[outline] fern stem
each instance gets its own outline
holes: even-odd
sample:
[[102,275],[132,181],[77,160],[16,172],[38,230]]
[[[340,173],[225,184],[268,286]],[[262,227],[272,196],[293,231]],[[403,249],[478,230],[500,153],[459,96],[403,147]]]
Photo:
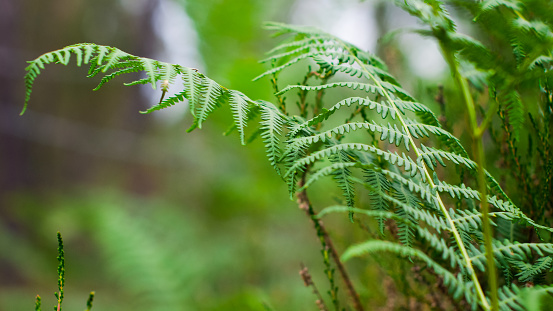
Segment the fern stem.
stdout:
[[482,224],[487,263],[487,269],[489,290],[491,298],[491,311],[499,310],[496,270],[492,242],[493,234],[489,219],[489,209],[485,171],[485,157],[482,136],[488,123],[483,123],[480,128],[477,122],[475,105],[469,90],[468,82],[462,76],[459,71],[458,65],[453,52],[447,49],[443,42],[440,42],[442,52],[448,64],[457,85],[462,92],[469,118],[470,132],[474,150],[474,159],[478,166],[478,185],[481,198],[481,204]]
[[[477,276],[465,246],[452,218],[451,217],[441,198],[440,194],[436,192],[435,197],[441,211],[446,218],[448,224],[458,246],[462,256],[475,287],[476,292],[479,298],[480,302],[484,309],[489,310],[490,307]],[[422,155],[421,154],[409,130],[400,110],[395,103],[386,88],[385,89],[377,78],[368,70],[363,62],[344,44],[343,48],[349,51],[352,56],[354,57],[355,61],[382,92],[392,107],[396,112],[397,117],[409,139],[409,143],[418,158]],[[433,190],[436,186],[433,181],[433,178],[424,162],[421,163],[427,182]]]
[[491,120],[495,114],[496,114],[499,107],[499,103],[497,100],[493,100],[495,101],[492,101],[492,107],[490,107],[486,114],[484,119],[481,123],[479,127],[478,126],[474,135],[479,139],[482,137],[491,121]]
[[[276,72],[272,74],[272,77],[270,81],[272,85],[273,89],[275,93],[274,93],[279,103],[279,109],[285,114],[287,114],[286,109],[286,107],[284,99],[281,95],[277,95],[279,94],[278,81],[277,73]],[[275,67],[276,60],[273,60],[271,64],[274,69]]]
[[[360,299],[346,270],[340,259],[340,257],[321,220],[317,216],[307,195],[307,190],[305,189],[302,191],[297,193],[297,201],[299,208],[305,211],[308,217],[312,220],[318,236],[321,238],[321,242],[325,244],[324,246],[327,247],[346,286],[348,292],[353,302],[353,309],[357,311],[365,311],[361,303]],[[305,183],[305,178],[306,174],[304,173],[298,184],[298,188],[302,188]]]

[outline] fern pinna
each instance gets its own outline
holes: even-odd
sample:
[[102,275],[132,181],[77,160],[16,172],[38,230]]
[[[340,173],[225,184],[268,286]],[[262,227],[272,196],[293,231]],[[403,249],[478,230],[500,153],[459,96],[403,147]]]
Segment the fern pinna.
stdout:
[[[342,255],[344,259],[377,252],[388,252],[425,265],[441,278],[455,299],[463,299],[474,308],[490,309],[488,295],[482,281],[487,265],[483,243],[482,216],[478,208],[481,198],[480,192],[458,180],[457,171],[476,175],[478,167],[455,136],[443,129],[432,111],[405,91],[377,57],[318,29],[272,23],[267,27],[281,35],[289,35],[288,39],[271,51],[265,61],[272,63],[272,68],[255,79],[271,76],[279,102],[278,106],[266,101],[255,101],[238,91],[227,89],[194,69],[128,54],[116,48],[90,44],[78,44],[45,54],[31,62],[27,68],[25,109],[29,100],[34,80],[47,63],[68,64],[72,55],[76,57],[77,65],[89,64],[89,77],[102,75],[99,87],[120,75],[133,72],[145,72],[147,76],[125,85],[151,84],[154,89],[161,81],[163,96],[170,85],[183,89],[144,112],[149,113],[187,100],[194,122],[190,129],[198,128],[217,107],[229,104],[242,144],[246,144],[246,126],[257,126],[252,137],[262,136],[269,161],[279,175],[288,183],[291,195],[308,188],[319,179],[331,176],[343,194],[344,205],[327,208],[320,213],[347,212],[351,221],[364,215],[378,219],[380,232],[385,233],[385,222],[395,222],[399,232],[391,241],[371,240],[352,246]],[[499,291],[501,309],[523,309],[519,285],[542,278],[552,265],[553,244],[545,243],[530,244],[493,240],[493,256],[505,274],[505,285]],[[489,214],[490,219],[531,226],[538,230],[553,230],[537,224],[512,203],[494,178],[486,172],[489,204],[494,208]],[[278,75],[292,66],[305,66],[308,70],[303,82],[278,90]],[[290,95],[295,90],[298,94],[296,106],[288,105]],[[329,96],[343,96],[337,101],[328,102]],[[535,288],[540,291],[553,292],[551,287]],[[303,181],[297,189],[298,177]]]

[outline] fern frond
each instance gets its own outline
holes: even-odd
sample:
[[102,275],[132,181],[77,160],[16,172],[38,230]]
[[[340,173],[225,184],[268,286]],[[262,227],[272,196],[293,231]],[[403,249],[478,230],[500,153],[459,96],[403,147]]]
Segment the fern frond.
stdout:
[[182,67],[181,66],[168,63],[164,62],[159,62],[159,73],[162,81],[167,81],[169,85],[170,84],[173,84],[176,78],[181,72]]
[[407,118],[405,120],[410,133],[414,138],[427,137],[435,137],[446,146],[450,148],[452,151],[465,157],[468,157],[468,154],[464,148],[461,144],[460,140],[452,134],[440,127],[428,124],[421,123]]
[[[317,92],[332,88],[346,88],[363,91],[376,95],[377,100],[383,102],[380,107],[395,118],[394,128],[406,145],[403,149],[415,154],[415,162],[407,155],[399,156],[398,152],[385,151],[379,146],[369,146],[358,143],[340,144],[322,147],[318,142],[335,141],[331,138],[334,134],[340,140],[345,132],[364,126],[350,119],[329,130],[319,132],[321,124],[335,114],[337,110],[353,103],[353,98],[344,100],[291,129],[289,145],[292,150],[296,143],[308,144],[313,149],[312,153],[294,162],[284,176],[297,173],[297,169],[323,162],[323,167],[312,175],[310,182],[340,169],[373,168],[368,162],[379,163],[377,171],[388,179],[396,181],[410,190],[401,190],[411,195],[417,194],[424,200],[420,203],[417,196],[407,203],[382,192],[376,194],[379,198],[397,206],[405,219],[423,220],[426,225],[431,226],[432,219],[438,219],[433,225],[451,232],[455,240],[454,248],[458,251],[466,269],[466,275],[471,278],[479,303],[485,308],[489,307],[483,290],[473,268],[465,246],[474,243],[479,245],[482,241],[479,222],[475,218],[481,215],[475,211],[459,212],[446,208],[441,196],[445,191],[454,198],[462,198],[469,206],[474,206],[474,201],[479,199],[478,192],[463,185],[453,186],[439,179],[434,171],[438,163],[444,167],[446,160],[451,161],[455,167],[466,167],[470,173],[476,175],[477,167],[457,138],[443,129],[430,109],[417,102],[384,71],[359,57],[361,51],[352,45],[310,29],[304,33],[297,29],[296,40],[319,39],[297,45],[295,52],[282,52],[282,57],[302,56],[310,53],[309,58],[318,63],[322,72],[342,72],[361,80],[352,82],[335,81],[318,85],[290,85],[280,91],[279,96],[293,89]],[[398,4],[431,26],[430,34],[437,37],[449,48],[459,51],[459,54],[481,66],[492,55],[486,47],[472,38],[454,33],[455,26],[441,1],[405,0]],[[511,221],[524,220],[529,224],[538,226],[515,207],[489,172],[484,172],[487,184],[493,194],[502,196],[503,201],[494,196],[489,203],[493,205],[501,205],[493,216]],[[314,49],[302,49],[301,46],[327,41],[338,41],[343,49],[335,49],[348,56],[343,61],[323,56]],[[425,137],[436,138],[449,151],[428,147],[417,140]],[[350,153],[350,157],[329,165],[323,160],[332,159],[344,151]],[[412,235],[406,231],[400,236],[406,245],[411,245]],[[407,117],[407,111],[413,112],[419,119],[413,121]],[[294,33],[295,29],[275,27],[284,32]],[[366,120],[368,124],[375,124],[385,128],[382,123]],[[304,130],[309,130],[315,133],[298,136]],[[478,53],[484,56],[484,60],[477,60]],[[359,111],[364,118],[364,107],[360,107]],[[428,218],[415,218],[427,215],[433,215]],[[396,189],[404,189],[403,186],[396,185]],[[418,215],[422,210],[429,214]],[[361,181],[370,191],[370,186]],[[405,177],[401,169],[409,175]]]
[[463,197],[467,199],[475,199],[480,200],[480,194],[479,192],[468,187],[463,183],[459,186],[449,184],[443,181],[438,181],[440,182],[436,185],[439,192],[445,192],[449,193],[452,198],[459,198]]
[[293,148],[287,148],[283,153],[281,160],[283,161],[286,172],[282,177],[286,180],[291,200],[295,192],[296,188],[296,184],[298,173],[302,173],[305,169],[305,165],[296,165],[299,159],[305,157],[308,146],[307,144],[303,145],[298,145]]
[[384,169],[380,169],[379,172],[384,175],[389,177],[393,180],[400,183],[408,188],[410,192],[414,193],[418,193],[421,198],[429,203],[433,205],[436,203],[434,199],[435,194],[435,190],[432,189],[428,184],[424,183],[419,180],[412,178],[409,176],[405,176],[401,174]]
[[505,106],[508,117],[508,122],[512,129],[511,134],[515,142],[518,142],[524,123],[525,117],[524,108],[520,96],[516,90],[509,90],[506,94],[500,95],[498,100],[502,101]]
[[446,159],[452,162],[457,165],[462,164],[470,169],[477,169],[477,166],[475,162],[469,159],[458,154],[441,150],[426,146],[421,144],[421,149],[422,151],[417,159],[417,163],[421,163],[423,160],[433,171],[435,166],[439,163],[445,167],[445,162],[442,160]]
[[405,0],[395,0],[396,5],[404,9],[404,10],[417,17],[427,25],[429,25],[433,28],[442,28],[450,31],[455,29],[455,24],[446,10],[443,1]]
[[[105,64],[102,65],[102,72],[106,72],[106,71],[114,68],[114,66],[122,61],[132,57],[133,56],[125,52],[115,48],[106,48],[106,52],[107,51],[111,50],[108,55]],[[99,65],[102,63],[102,60],[99,56],[97,60]]]
[[[512,243],[508,240],[501,241],[497,240],[494,240],[493,245],[494,253],[495,257],[499,259],[506,258],[516,260],[521,260],[527,258],[529,253],[530,254],[532,250],[541,256],[547,256],[544,254],[553,254],[553,244],[549,243],[520,243],[516,242]],[[479,251],[479,254],[471,257],[471,261],[477,265],[481,265],[485,264],[486,260],[485,254]]]
[[201,129],[202,123],[207,119],[208,115],[220,105],[223,100],[224,93],[222,88],[219,84],[212,80],[208,78],[204,78],[201,85],[200,92],[201,97],[196,107],[196,116],[195,123],[190,130],[196,127],[196,126]]
[[395,121],[395,110],[390,108],[387,104],[385,104],[373,101],[367,98],[355,97],[349,97],[337,103],[329,109],[323,108],[321,113],[311,119],[300,124],[297,127],[290,131],[289,136],[291,137],[295,137],[299,131],[313,125],[319,124],[328,119],[335,113],[345,106],[349,107],[352,105],[364,106],[371,110],[375,110],[384,120],[389,114]]
[[543,294],[553,294],[553,287],[538,286],[534,286],[531,288],[525,288],[522,290],[513,283],[511,286],[504,286],[499,288],[498,292],[500,300],[499,303],[500,310],[519,310],[524,311],[529,309],[526,308],[527,302],[524,298],[531,295],[534,299],[538,298]]
[[[405,223],[398,223],[398,233],[401,244],[408,247],[412,247],[413,241],[415,237],[414,231],[412,227],[407,224],[411,223],[414,224],[414,218],[410,215],[406,209],[402,208],[403,205],[397,207],[396,212],[399,216],[405,218]],[[416,196],[401,184],[393,184],[392,187],[393,191],[392,193],[393,197],[402,202],[408,206],[420,206],[420,202]]]
[[[335,42],[329,41],[322,41],[318,39],[310,38],[308,40],[302,41],[301,44],[296,43],[299,41],[294,41],[296,48],[292,50],[276,54],[269,52],[271,56],[258,62],[262,63],[269,62],[285,58],[301,52],[305,52],[316,51],[322,53],[325,51],[332,49],[339,49],[340,47]],[[293,45],[287,45],[287,47],[291,47]]]
[[128,67],[116,71],[103,77],[98,85],[92,90],[94,91],[98,90],[106,83],[110,81],[116,77],[124,74],[141,71],[141,69],[140,68],[132,67]]
[[[456,210],[450,209],[450,215],[452,216],[453,220],[457,227],[466,232],[474,230],[479,230],[481,225],[481,213],[475,210],[460,210],[462,209]],[[496,212],[494,213],[489,213],[489,217],[494,217],[509,218],[510,214],[505,212]],[[491,219],[490,224],[495,225]]]
[[443,278],[444,284],[449,287],[450,291],[455,299],[466,298],[469,303],[472,304],[476,303],[476,296],[470,282],[465,281],[460,274],[456,276],[448,270],[444,268],[420,250],[396,244],[391,242],[375,240],[372,240],[349,247],[342,256],[343,261],[349,260],[354,257],[358,257],[367,254],[383,252],[390,252],[405,258],[417,258],[423,261],[439,275]]
[[[389,207],[386,200],[379,195],[381,193],[387,193],[390,189],[391,185],[383,173],[377,171],[372,169],[365,169],[364,172],[365,181],[371,189],[375,189],[369,192],[369,205],[373,210],[380,211],[388,211]],[[379,229],[381,234],[384,235],[384,225],[385,217],[376,217],[379,224]]]
[[370,145],[355,143],[348,143],[346,144],[338,144],[313,153],[310,155],[295,162],[285,175],[285,177],[299,168],[312,163],[325,157],[328,157],[341,151],[353,151],[357,150],[362,151],[367,151],[383,157],[386,162],[387,160],[390,164],[402,167],[413,176],[422,171],[422,168],[419,166],[404,153],[402,153],[402,156],[388,151],[384,151],[376,147]]
[[[77,59],[77,66],[80,66],[82,63],[87,64],[90,59],[90,55],[96,51],[96,45],[92,44],[82,44],[80,45],[74,45],[66,47],[62,49],[43,54],[34,60],[28,62],[29,64],[25,69],[27,73],[24,78],[26,90],[25,91],[25,99],[23,108],[21,114],[25,113],[32,91],[34,81],[41,71],[40,70],[45,68],[45,64],[56,63],[60,63],[66,65],[69,63],[71,53],[75,54]],[[85,49],[84,60],[83,57],[82,49]]]
[[186,90],[179,92],[168,98],[167,98],[158,104],[151,107],[145,111],[141,111],[141,113],[150,113],[154,111],[164,109],[172,106],[180,102],[184,101],[186,92]]
[[553,259],[550,257],[543,257],[536,260],[535,264],[530,264],[524,261],[519,260],[511,261],[512,264],[520,270],[520,271],[516,276],[520,282],[525,282],[534,281],[535,277],[550,269],[553,264]]
[[331,88],[341,87],[348,88],[353,90],[357,90],[363,91],[374,94],[378,93],[378,94],[382,95],[382,91],[374,85],[365,83],[355,82],[337,82],[333,83],[330,83],[322,85],[315,86],[297,85],[290,85],[280,91],[275,95],[281,95],[291,90],[295,89],[299,89],[305,91],[319,91]]
[[[302,54],[286,62],[282,65],[278,66],[267,71],[254,78],[253,81],[256,81],[266,76],[273,75],[280,72],[285,69],[303,60],[319,56],[324,56],[329,57],[333,59],[340,59],[340,61],[348,63],[352,63],[354,61],[350,55],[340,52],[328,50],[318,50],[312,51]],[[283,57],[288,56],[288,53],[284,53],[274,57]],[[299,51],[303,50],[300,47],[298,50]]]
[[500,199],[495,196],[488,197],[488,202],[498,209],[502,211],[509,212],[513,215],[513,218],[519,219],[524,221],[530,225],[537,229],[542,229],[553,233],[553,228],[541,225],[537,223],[532,219],[527,216],[516,206],[512,202],[508,201],[504,201]]
[[[26,98],[23,112],[25,111],[31,92],[34,80],[46,64],[53,63],[68,64],[71,54],[77,55],[77,65],[90,64],[88,77],[92,77],[103,74],[102,78],[95,91],[116,77],[128,73],[145,71],[146,77],[128,83],[124,85],[151,84],[155,90],[158,81],[162,81],[162,92],[166,92],[170,85],[176,82],[180,75],[185,89],[142,112],[147,113],[166,108],[188,99],[189,108],[194,119],[194,123],[189,130],[190,131],[197,127],[201,128],[202,124],[215,108],[225,103],[229,103],[234,114],[234,119],[240,135],[241,143],[245,142],[244,132],[247,122],[247,112],[250,105],[257,105],[243,94],[237,91],[230,91],[202,74],[195,69],[132,55],[112,47],[86,43],[69,46],[62,49],[47,53],[30,62],[25,78],[26,88]],[[275,129],[282,127],[283,122],[270,125]],[[268,153],[277,154],[276,149]]]
[[394,100],[395,107],[405,115],[405,110],[413,111],[421,120],[425,124],[431,125],[433,126],[440,127],[440,124],[435,114],[426,106],[420,103],[412,101],[398,100]]
[[[347,64],[334,64],[328,61],[324,58],[318,55],[313,57],[314,61],[323,69],[324,69],[328,72],[342,72],[349,75],[353,77],[370,79],[370,78],[365,70],[351,66],[348,61],[342,61],[346,58],[341,58],[342,62]],[[399,85],[395,78],[385,71],[376,66],[368,64],[364,67],[372,74],[379,77],[383,82],[389,82],[395,85]]]
[[340,162],[336,162],[338,163],[333,163],[322,168],[316,171],[315,173],[311,174],[309,178],[305,183],[298,191],[301,191],[308,188],[309,186],[320,179],[325,176],[328,176],[334,173],[335,171],[358,166],[358,164],[354,162],[348,162],[344,163]]
[[293,40],[289,42],[284,42],[277,45],[266,53],[267,55],[271,55],[276,53],[277,51],[286,50],[290,49],[291,48],[295,49],[302,46],[308,45],[314,43],[320,42],[322,38],[312,37],[306,37],[306,38],[298,40]]
[[323,209],[316,217],[321,218],[331,213],[339,213],[352,212],[364,215],[378,219],[392,219],[400,224],[407,226],[412,230],[417,232],[420,237],[428,241],[429,245],[441,254],[443,260],[449,260],[452,268],[458,267],[464,269],[462,260],[454,249],[448,246],[444,239],[439,237],[435,233],[431,233],[427,228],[423,228],[419,226],[399,215],[388,211],[372,210],[367,210],[356,208],[351,208],[347,206],[331,206]]
[[299,25],[294,25],[275,22],[267,22],[264,27],[268,30],[275,31],[274,36],[279,36],[285,34],[298,34],[316,38],[325,39],[331,39],[335,38],[335,37],[315,27]]
[[327,131],[311,136],[302,137],[293,139],[289,144],[313,144],[319,142],[319,141],[324,142],[331,138],[332,134],[341,135],[360,129],[370,130],[372,132],[377,132],[381,133],[380,140],[384,141],[388,140],[390,144],[394,144],[398,147],[403,142],[407,150],[409,150],[408,145],[408,136],[399,130],[395,124],[393,126],[389,123],[385,126],[377,124],[373,121],[372,123],[362,122],[355,122],[343,124]]
[[[425,209],[421,209],[422,205],[416,206],[412,206],[401,201],[384,192],[376,192],[376,194],[392,204],[396,205],[396,206],[401,208],[415,220],[418,221],[422,221],[434,229],[439,233],[443,231],[451,231],[450,227],[444,220],[441,215],[437,216],[436,214]],[[371,189],[369,185],[363,184],[371,190],[375,191],[375,189]]]
[[144,58],[141,59],[141,64],[149,79],[153,89],[156,89],[156,81],[160,79],[158,76],[157,70],[160,66],[160,62],[155,60]]
[[277,162],[281,156],[280,140],[279,136],[282,136],[282,129],[285,119],[275,106],[269,102],[259,101],[259,106],[261,109],[261,126],[262,132],[261,136],[265,145],[267,156],[271,165],[279,175],[281,174]]
[[431,232],[426,228],[418,226],[415,227],[417,231],[418,237],[423,239],[427,241],[432,248],[441,255],[441,260],[449,260],[450,267],[454,269],[459,267],[461,274],[466,273],[466,269],[465,264],[462,259],[458,252],[457,248],[449,246],[447,242],[441,237]]
[[[353,185],[353,181],[351,179],[352,173],[349,167],[345,166],[336,167],[332,173],[333,177],[337,182],[342,191],[342,193],[346,201],[346,205],[353,209],[355,200],[355,189]],[[345,163],[351,161],[352,156],[351,153],[345,150],[340,150],[339,152],[332,154],[329,158],[332,163]],[[350,212],[349,215],[350,221],[353,222],[353,212]]]
[[[157,81],[162,80],[166,80],[172,83],[180,73],[189,71],[189,68],[184,68],[178,65],[161,62],[151,59],[135,56],[113,47],[99,45],[87,43],[70,45],[62,49],[43,54],[36,59],[30,62],[30,65],[26,69],[27,73],[25,77],[26,91],[26,95],[24,107],[22,113],[24,113],[30,97],[34,80],[38,75],[45,64],[54,63],[68,64],[71,54],[76,54],[77,67],[83,64],[89,64],[88,77],[93,77],[101,74],[105,74],[98,85],[94,90],[98,90],[106,83],[118,76],[129,73],[144,71],[148,77],[124,84],[127,85],[146,84],[150,83],[155,90]],[[153,107],[146,112],[149,112],[167,107],[182,99],[174,98],[169,101]],[[108,73],[111,69],[114,72]]]
[[521,9],[521,4],[519,0],[486,0],[482,2],[480,10],[483,13],[498,8],[502,6],[509,8],[513,10],[518,11]]
[[240,138],[242,145],[245,145],[244,132],[244,128],[246,127],[248,110],[249,110],[249,103],[251,100],[242,93],[237,91],[231,90],[229,97],[229,103],[234,116],[234,121],[238,129],[239,135],[240,133]]
[[196,118],[196,109],[200,104],[203,75],[201,75],[195,70],[188,68],[184,68],[182,74],[182,78],[184,86],[185,97],[189,100],[189,109],[191,114]]
[[[389,251],[404,257],[419,258],[443,278],[456,298],[464,296],[475,309],[477,303],[488,310],[488,300],[473,266],[485,273],[486,261],[483,245],[482,216],[495,218],[491,225],[508,223],[533,226],[538,234],[543,230],[553,231],[527,216],[511,201],[491,174],[485,170],[487,186],[490,190],[487,201],[495,210],[491,213],[482,214],[478,209],[481,193],[463,184],[465,171],[475,175],[478,170],[477,164],[471,159],[458,138],[441,127],[437,117],[427,106],[416,101],[396,80],[377,57],[335,37],[314,28],[273,23],[267,26],[279,34],[293,34],[293,40],[283,43],[272,50],[266,59],[276,66],[256,78],[273,75],[301,62],[319,65],[317,70],[310,70],[302,85],[290,85],[281,90],[274,86],[278,96],[297,89],[302,96],[309,92],[317,92],[316,105],[306,101],[300,116],[289,116],[284,102],[280,100],[282,112],[273,104],[262,101],[253,101],[242,93],[225,88],[194,69],[131,55],[115,48],[90,44],[76,45],[42,55],[27,66],[25,108],[29,99],[34,80],[47,63],[68,64],[72,53],[76,55],[78,65],[90,63],[89,76],[103,76],[96,90],[119,75],[143,70],[146,76],[125,85],[150,84],[155,89],[158,81],[162,81],[162,92],[167,91],[167,85],[182,81],[183,90],[153,106],[147,112],[168,107],[187,99],[194,122],[190,130],[199,127],[219,105],[228,103],[242,144],[246,141],[245,129],[253,116],[262,115],[253,137],[261,135],[271,167],[286,180],[291,197],[295,194],[298,176],[302,178],[302,191],[327,175],[336,180],[347,205],[324,210],[322,214],[335,211],[357,212],[378,219],[380,233],[384,233],[384,219],[395,220],[399,228],[399,244],[373,241],[349,248],[343,258],[379,251]],[[439,38],[442,48],[454,51],[453,56],[463,58],[476,70],[486,74],[484,78],[497,94],[497,101],[507,113],[509,125],[515,133],[514,141],[518,140],[525,121],[524,109],[520,95],[527,80],[553,76],[539,72],[551,70],[550,48],[546,49],[548,36],[553,37],[549,24],[537,19],[525,20],[519,0],[490,0],[472,6],[480,9],[484,19],[498,10],[516,10],[511,18],[512,44],[520,47],[515,52],[516,72],[532,68],[529,77],[514,78],[509,82],[514,87],[506,87],[499,77],[504,73],[491,71],[486,65],[506,71],[513,70],[495,63],[495,52],[474,39],[454,32],[455,26],[441,0],[395,0],[398,4],[431,27],[420,32]],[[535,244],[493,241],[493,255],[507,275],[517,272],[518,281],[540,280],[553,265],[553,245],[546,243]],[[331,103],[320,98],[331,89],[340,89],[360,96],[343,98]],[[457,168],[461,182],[454,186],[445,180],[454,170],[446,170],[446,176],[438,176],[437,165],[444,166],[448,165]],[[364,202],[355,196],[360,189],[357,182],[368,190],[370,210],[356,209],[355,202]],[[511,305],[508,300],[519,293],[503,289],[502,306],[520,305],[517,297]],[[452,210],[443,199],[448,195],[457,200],[457,208]],[[368,140],[358,140],[358,135],[346,135],[359,129],[369,136]],[[311,120],[304,107],[315,107]],[[310,79],[318,79],[322,85],[309,85]],[[430,258],[437,253],[441,255],[439,262]],[[363,179],[357,178],[355,173],[363,173]],[[533,45],[542,52],[534,52]],[[347,119],[336,121],[347,114]]]

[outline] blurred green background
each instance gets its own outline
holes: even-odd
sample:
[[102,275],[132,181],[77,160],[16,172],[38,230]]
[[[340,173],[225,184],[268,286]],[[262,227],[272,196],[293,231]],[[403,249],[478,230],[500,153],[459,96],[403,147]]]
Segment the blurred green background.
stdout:
[[[118,47],[129,53],[197,68],[226,87],[240,90],[253,99],[272,100],[272,90],[267,80],[253,83],[251,79],[268,68],[257,61],[277,42],[261,27],[264,21],[303,23],[325,28],[367,48],[378,50],[376,39],[387,30],[390,23],[405,26],[405,15],[396,15],[396,21],[388,21],[384,6],[375,2],[287,0],[204,0],[200,1],[142,0],[17,0],[3,0],[0,4],[0,273],[0,310],[32,310],[36,293],[42,296],[44,309],[54,306],[56,283],[56,231],[60,230],[65,240],[66,260],[65,310],[83,310],[89,290],[96,290],[95,310],[265,310],[265,304],[277,310],[317,310],[311,290],[304,287],[298,273],[301,261],[309,267],[324,296],[328,286],[324,278],[320,247],[310,222],[288,197],[286,186],[272,170],[259,140],[246,147],[241,146],[235,134],[228,137],[222,135],[231,123],[229,109],[219,110],[200,131],[185,133],[191,122],[184,105],[145,116],[137,112],[159,101],[160,93],[149,86],[122,87],[125,77],[115,80],[96,92],[91,92],[98,81],[86,78],[86,68],[49,66],[36,81],[28,112],[23,116],[18,116],[23,103],[25,62],[45,52],[80,42],[91,42]],[[384,305],[383,295],[372,291],[381,287],[379,275],[373,275],[371,284],[359,284],[361,294]],[[443,77],[442,59],[431,55],[425,71],[429,79]],[[403,67],[403,56],[390,53],[391,70],[407,79],[412,69]],[[330,221],[330,232],[344,234],[347,221]],[[343,251],[351,237],[336,235],[337,246]],[[434,95],[412,82],[408,87],[429,98]],[[353,271],[371,276],[375,271],[348,264]],[[334,192],[327,194],[330,199],[339,197],[339,189],[331,188]],[[327,198],[314,198],[317,204]]]

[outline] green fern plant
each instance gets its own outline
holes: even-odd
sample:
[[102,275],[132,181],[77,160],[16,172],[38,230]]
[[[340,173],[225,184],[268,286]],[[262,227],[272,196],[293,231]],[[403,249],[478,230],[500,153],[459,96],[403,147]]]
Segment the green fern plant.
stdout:
[[[261,135],[270,164],[288,185],[291,197],[297,194],[299,204],[312,218],[324,249],[331,248],[327,234],[318,219],[331,212],[346,212],[351,222],[366,216],[376,219],[382,236],[390,222],[398,228],[389,241],[374,239],[350,246],[342,256],[342,261],[367,254],[387,252],[424,265],[442,280],[452,297],[463,300],[474,309],[525,309],[520,287],[533,281],[536,292],[553,293],[546,276],[552,266],[553,244],[544,240],[520,243],[512,239],[498,239],[490,228],[527,227],[540,236],[551,235],[553,229],[537,222],[533,209],[531,218],[513,202],[496,179],[486,169],[482,138],[498,114],[506,133],[512,161],[521,160],[516,148],[522,134],[526,118],[519,88],[530,83],[538,86],[545,99],[545,117],[532,121],[540,136],[540,151],[546,184],[532,195],[535,202],[551,202],[551,139],[549,135],[552,96],[550,82],[553,13],[549,10],[540,16],[544,21],[524,18],[544,1],[533,0],[523,4],[517,1],[451,1],[469,12],[484,25],[495,23],[509,12],[509,19],[500,22],[509,32],[516,71],[498,60],[497,53],[474,39],[456,32],[455,25],[441,1],[404,0],[395,2],[430,27],[416,32],[437,39],[461,94],[468,116],[473,155],[469,155],[460,139],[443,128],[432,110],[409,94],[388,71],[383,62],[376,56],[315,28],[271,23],[266,26],[278,35],[288,35],[287,39],[269,52],[265,61],[273,67],[253,80],[271,78],[278,104],[252,99],[240,92],[226,88],[195,69],[132,55],[115,48],[88,43],[74,45],[45,54],[30,62],[25,78],[26,90],[24,112],[30,97],[34,81],[46,64],[57,63],[67,65],[74,55],[77,66],[89,65],[89,77],[102,76],[98,88],[120,75],[143,71],[147,76],[124,85],[149,84],[162,89],[161,101],[143,113],[148,113],[187,101],[194,121],[189,130],[198,129],[215,109],[228,104],[242,145]],[[343,195],[343,205],[326,208],[317,216],[307,196],[308,187],[324,178],[333,178]],[[281,88],[278,84],[279,74],[294,66],[307,71],[301,82]],[[325,262],[331,255],[347,286],[356,311],[363,308],[338,256],[330,250],[325,255]],[[490,104],[478,125],[477,106],[473,101],[474,92],[490,89]],[[169,87],[182,88],[175,95],[164,98]],[[463,70],[469,65],[479,74],[473,77]],[[527,182],[526,167],[519,167],[522,181]],[[298,95],[295,105],[289,103],[295,91]],[[503,273],[499,278],[495,275],[496,264]],[[328,95],[341,96],[338,101],[328,99]],[[248,138],[247,126],[255,127]],[[329,273],[329,280],[333,284],[333,274]]]

